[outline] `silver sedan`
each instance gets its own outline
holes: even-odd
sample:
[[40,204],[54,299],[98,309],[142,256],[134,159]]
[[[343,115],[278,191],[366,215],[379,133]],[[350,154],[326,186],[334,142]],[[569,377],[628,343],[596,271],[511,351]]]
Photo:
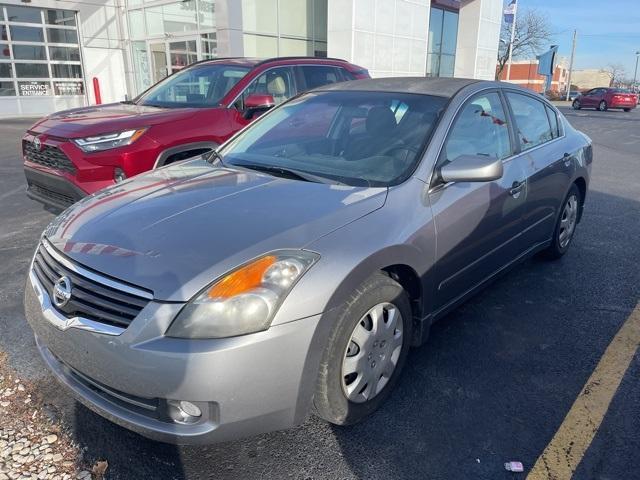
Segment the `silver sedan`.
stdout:
[[335,84],[298,96],[268,113],[211,154],[150,172],[88,197],[64,212],[45,230],[30,269],[25,295],[26,314],[46,364],[81,402],[113,421],[149,437],[174,443],[209,443],[294,426],[312,412],[339,426],[360,421],[380,407],[398,381],[410,347],[425,343],[431,324],[515,264],[537,252],[556,259],[568,251],[585,204],[592,161],[591,139],[574,129],[554,106],[536,94],[509,84],[458,79],[376,79]]

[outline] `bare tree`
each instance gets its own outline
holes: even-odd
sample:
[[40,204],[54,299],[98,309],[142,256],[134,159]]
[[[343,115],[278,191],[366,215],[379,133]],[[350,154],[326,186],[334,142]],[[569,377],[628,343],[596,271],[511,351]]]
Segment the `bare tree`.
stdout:
[[[551,28],[546,17],[535,10],[526,10],[517,18],[511,56],[515,59],[538,54],[544,47],[548,45],[552,35]],[[496,81],[500,75],[507,63],[509,58],[509,48],[511,41],[511,25],[505,23],[502,27],[499,41],[498,60],[498,66],[496,72]]]
[[601,70],[601,71],[607,74],[610,78],[610,86],[615,86],[622,82],[625,75],[625,70],[623,65],[619,63],[611,63]]

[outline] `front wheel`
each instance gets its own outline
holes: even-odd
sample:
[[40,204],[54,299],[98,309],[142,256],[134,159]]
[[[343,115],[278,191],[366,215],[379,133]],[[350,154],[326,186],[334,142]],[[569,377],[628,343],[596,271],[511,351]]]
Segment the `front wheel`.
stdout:
[[379,408],[388,396],[396,383],[406,359],[410,344],[412,329],[412,315],[409,297],[400,284],[382,272],[375,274],[355,291],[341,309],[322,358],[314,400],[315,413],[332,424],[345,425],[356,423]]
[[599,104],[598,110],[603,111],[607,111],[608,107],[606,101],[602,100]]
[[579,216],[581,205],[581,193],[574,183],[570,189],[562,205],[560,214],[557,221],[551,244],[545,252],[547,257],[553,259],[557,259],[563,256],[568,250],[574,235]]
[[579,100],[574,100],[572,104],[573,109],[578,110],[582,109],[581,108],[581,106]]

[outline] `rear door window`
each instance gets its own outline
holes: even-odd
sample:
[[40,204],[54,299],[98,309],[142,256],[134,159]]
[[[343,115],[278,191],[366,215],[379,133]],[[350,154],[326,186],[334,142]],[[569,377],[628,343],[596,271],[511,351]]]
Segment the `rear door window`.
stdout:
[[523,152],[549,141],[553,138],[552,129],[546,111],[546,107],[544,103],[534,98],[527,95],[511,92],[507,92],[506,95],[513,111],[517,134]]
[[310,90],[327,84],[330,84],[342,81],[342,74],[337,67],[325,65],[318,65],[314,66],[303,66],[299,67],[302,73],[302,76],[304,80],[306,90]]

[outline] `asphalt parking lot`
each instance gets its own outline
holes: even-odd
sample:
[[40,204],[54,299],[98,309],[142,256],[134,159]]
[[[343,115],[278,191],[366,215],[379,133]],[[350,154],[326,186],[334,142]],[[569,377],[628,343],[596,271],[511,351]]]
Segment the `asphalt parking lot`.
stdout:
[[[395,393],[379,412],[360,425],[338,429],[312,417],[299,428],[209,447],[179,447],[152,442],[108,422],[73,401],[51,378],[39,357],[21,308],[26,269],[40,234],[53,216],[25,196],[18,140],[31,121],[0,120],[0,350],[8,353],[12,367],[38,383],[53,411],[69,426],[89,461],[105,457],[109,463],[108,479],[176,478],[425,479],[480,479],[525,478],[556,433],[569,419],[568,413],[621,326],[631,317],[640,297],[640,108],[630,113],[563,110],[570,122],[594,139],[595,160],[585,213],[569,253],[560,261],[550,262],[534,258],[511,271],[486,290],[434,326],[427,344],[411,352],[407,367]],[[620,371],[623,379],[610,404],[599,405],[605,415],[601,424],[585,417],[596,436],[579,458],[575,479],[639,479],[640,431],[640,357],[637,350],[628,369]],[[526,473],[515,474],[505,471],[503,463],[512,460],[522,461]]]

